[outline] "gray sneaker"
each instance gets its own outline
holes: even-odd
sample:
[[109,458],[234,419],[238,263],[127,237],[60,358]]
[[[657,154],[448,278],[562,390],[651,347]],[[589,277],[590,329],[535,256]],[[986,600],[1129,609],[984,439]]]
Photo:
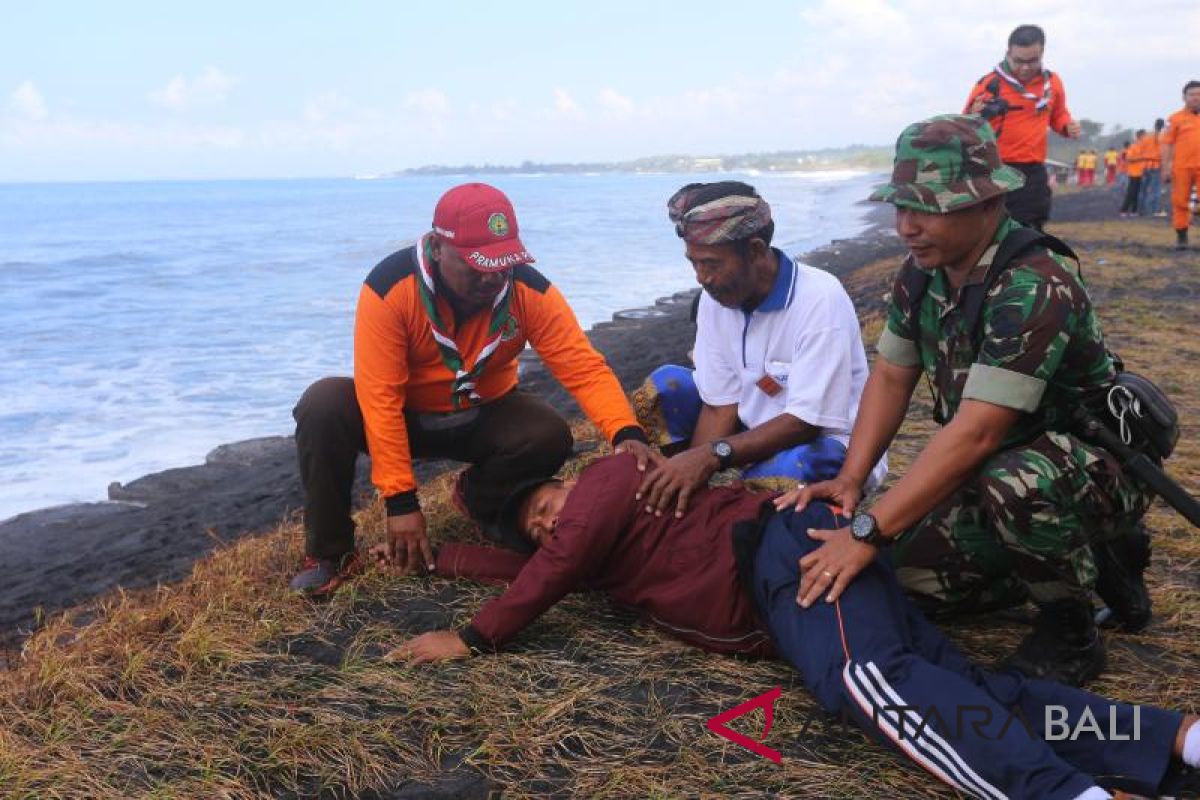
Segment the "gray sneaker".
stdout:
[[305,558],[300,572],[293,577],[289,585],[291,590],[313,599],[323,599],[329,597],[345,582],[360,574],[365,566],[355,549],[339,558],[320,559],[310,556]]

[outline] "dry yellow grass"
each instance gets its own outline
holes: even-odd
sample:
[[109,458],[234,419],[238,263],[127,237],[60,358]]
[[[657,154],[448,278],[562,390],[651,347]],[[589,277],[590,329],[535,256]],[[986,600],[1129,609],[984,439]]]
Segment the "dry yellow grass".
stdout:
[[[790,669],[783,664],[722,658],[686,648],[590,595],[571,596],[536,623],[505,655],[428,668],[383,665],[378,657],[408,634],[464,622],[497,589],[430,579],[399,580],[374,572],[319,607],[288,596],[285,579],[300,558],[301,529],[292,519],[270,532],[232,544],[197,565],[188,581],[154,590],[113,594],[97,604],[56,617],[28,641],[17,665],[0,675],[0,795],[13,798],[390,796],[416,784],[456,785],[465,796],[480,796],[485,781],[508,796],[657,797],[949,797],[953,794],[852,730],[821,717]],[[1170,468],[1193,491],[1200,489],[1200,369],[1196,334],[1200,313],[1192,299],[1200,284],[1200,262],[1164,253],[1135,222],[1055,226],[1056,233],[1081,247],[1109,337],[1131,368],[1154,377],[1171,391],[1185,420],[1184,440]],[[1165,704],[1197,711],[1200,682],[1200,537],[1177,516],[1157,504],[1150,516],[1156,551],[1149,578],[1156,606],[1156,620],[1146,634],[1110,636],[1111,667],[1095,689],[1126,700]],[[704,730],[705,719],[776,685],[785,687],[768,744],[784,753],[781,766],[762,760]],[[1019,624],[989,621],[954,627],[950,633],[974,655],[988,661],[1010,649],[1023,632]],[[896,264],[880,262],[848,276],[847,283],[864,309],[866,340],[873,343],[883,322],[877,308]],[[435,540],[466,539],[473,535],[450,511],[444,478],[424,492]],[[893,451],[894,466],[903,470],[930,432],[927,398],[920,397]],[[382,511],[376,504],[359,515],[367,544],[382,537]],[[738,728],[755,735],[762,717],[739,721]],[[596,441],[588,426],[577,427],[580,440]]]

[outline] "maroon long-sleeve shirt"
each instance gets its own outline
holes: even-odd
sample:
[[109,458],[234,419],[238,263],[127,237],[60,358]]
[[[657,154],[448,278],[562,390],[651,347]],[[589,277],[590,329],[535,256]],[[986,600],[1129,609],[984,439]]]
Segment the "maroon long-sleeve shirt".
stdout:
[[734,555],[732,528],[737,523],[755,520],[768,496],[730,488],[707,488],[694,494],[684,517],[648,515],[634,497],[642,478],[633,455],[621,454],[598,460],[583,471],[561,511],[554,535],[531,556],[471,545],[446,544],[438,552],[436,573],[488,581],[512,581],[503,595],[488,602],[461,633],[472,650],[497,650],[569,592],[583,588],[604,591],[615,603],[641,611],[650,621],[678,638],[712,651],[767,656],[772,652],[769,638],[760,625],[753,602],[742,585]]

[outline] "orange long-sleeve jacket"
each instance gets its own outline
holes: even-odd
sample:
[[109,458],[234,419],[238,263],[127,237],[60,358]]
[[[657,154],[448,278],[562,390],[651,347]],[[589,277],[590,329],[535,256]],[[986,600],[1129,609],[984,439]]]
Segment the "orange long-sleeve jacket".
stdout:
[[[993,117],[990,122],[997,136],[1001,160],[1007,163],[1043,163],[1047,156],[1047,128],[1065,136],[1067,124],[1073,120],[1068,109],[1063,85],[1057,74],[1049,72],[1050,94],[1048,106],[1040,112],[1035,110],[1035,101],[1025,98],[1010,84],[993,71],[983,76],[972,88],[964,108],[964,113],[970,113],[970,107],[979,95],[992,96],[989,86],[995,78],[998,97],[1010,103],[1007,113]],[[1029,92],[1040,98],[1043,94],[1046,78],[1040,74],[1025,85]]]
[[1162,144],[1172,146],[1172,169],[1187,169],[1200,168],[1200,114],[1193,113],[1185,107],[1171,116],[1161,139]]
[[1144,156],[1146,169],[1161,169],[1161,150],[1160,135],[1153,130],[1144,135],[1145,142],[1143,156]]
[[1131,177],[1141,177],[1147,167],[1148,153],[1145,134],[1134,142],[1124,151],[1124,155],[1127,173]]
[[[356,314],[354,344],[354,380],[372,462],[372,482],[392,507],[416,508],[415,484],[404,412],[454,412],[452,389],[453,375],[445,365],[420,298],[415,247],[407,247],[384,259],[368,276],[360,292]],[[527,265],[514,268],[510,311],[513,322],[475,384],[483,403],[500,398],[517,386],[517,357],[530,342],[556,379],[570,392],[588,416],[609,439],[635,431],[641,439],[641,429],[620,384],[603,357],[591,345],[560,291],[535,269]],[[490,308],[454,324],[454,312],[441,294],[434,300],[469,366],[487,338]]]

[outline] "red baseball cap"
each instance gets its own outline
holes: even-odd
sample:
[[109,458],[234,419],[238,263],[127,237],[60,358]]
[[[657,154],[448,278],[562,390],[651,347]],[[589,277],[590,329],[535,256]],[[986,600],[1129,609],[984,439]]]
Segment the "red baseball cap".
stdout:
[[482,183],[467,183],[452,188],[441,197],[435,208],[433,223],[434,232],[460,255],[468,265],[481,272],[495,272],[535,261],[519,239],[517,219],[512,204],[504,193],[492,186]]

